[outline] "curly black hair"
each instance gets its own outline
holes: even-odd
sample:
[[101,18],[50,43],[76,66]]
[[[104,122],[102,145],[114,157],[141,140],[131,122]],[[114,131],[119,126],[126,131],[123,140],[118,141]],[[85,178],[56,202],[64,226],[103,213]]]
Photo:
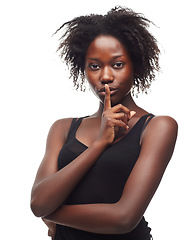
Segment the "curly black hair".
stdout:
[[92,14],[90,15],[77,17],[72,20],[65,23],[55,32],[57,33],[60,29],[65,29],[65,31],[60,39],[60,44],[57,51],[60,51],[60,56],[66,63],[70,70],[70,77],[73,77],[74,86],[78,89],[84,90],[85,74],[85,58],[87,50],[91,42],[99,35],[109,35],[118,39],[126,48],[132,60],[134,68],[134,80],[133,89],[137,87],[137,92],[147,92],[152,82],[155,78],[155,72],[159,70],[159,57],[160,51],[157,44],[157,41],[148,30],[148,28],[152,22],[145,18],[143,15],[136,13],[130,9],[119,6],[112,9],[105,15]]

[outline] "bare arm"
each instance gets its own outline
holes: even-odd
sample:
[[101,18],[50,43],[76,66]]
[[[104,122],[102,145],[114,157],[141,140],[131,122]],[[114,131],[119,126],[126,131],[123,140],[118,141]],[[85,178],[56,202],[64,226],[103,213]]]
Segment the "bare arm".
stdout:
[[49,133],[47,143],[46,152],[43,160],[38,171],[32,190],[31,199],[31,207],[34,214],[39,217],[42,217],[49,214],[58,208],[64,201],[72,191],[77,184],[92,166],[95,162],[98,157],[102,152],[104,150],[105,146],[98,141],[93,143],[89,148],[73,161],[59,171],[57,171],[57,161],[58,155],[64,143],[64,137],[63,127],[58,125],[62,124],[57,121],[52,127]]
[[100,133],[97,139],[92,143],[90,147],[86,150],[70,163],[59,171],[57,171],[57,161],[58,155],[65,141],[69,127],[71,121],[68,119],[57,121],[52,127],[49,133],[47,142],[46,151],[44,158],[39,168],[33,187],[31,197],[31,207],[34,214],[39,217],[43,217],[55,211],[65,200],[83,177],[93,165],[100,155],[105,149],[108,145],[112,143],[115,137],[115,127],[122,127],[127,129],[127,122],[133,115],[128,109],[120,104],[112,108],[110,102],[110,91],[107,87],[107,95],[105,98],[104,107],[104,111],[101,123]]
[[151,200],[160,182],[164,172],[172,156],[177,135],[177,124],[171,117],[154,117],[149,124],[143,133],[141,151],[140,155],[132,171],[124,188],[121,199],[116,204],[94,204],[80,205],[64,206],[57,210],[57,211],[46,217],[47,220],[52,221],[59,224],[68,226],[87,231],[98,233],[114,234],[131,232],[130,231],[138,224]]

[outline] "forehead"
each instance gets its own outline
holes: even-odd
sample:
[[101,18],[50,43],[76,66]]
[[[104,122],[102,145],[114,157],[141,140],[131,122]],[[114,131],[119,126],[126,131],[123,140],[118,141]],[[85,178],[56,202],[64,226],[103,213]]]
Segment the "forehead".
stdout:
[[104,54],[116,56],[120,55],[124,55],[124,56],[128,57],[127,51],[123,44],[116,38],[112,36],[101,36],[103,35],[99,36],[92,41],[88,48],[86,56],[88,57],[91,56],[98,55],[102,56]]

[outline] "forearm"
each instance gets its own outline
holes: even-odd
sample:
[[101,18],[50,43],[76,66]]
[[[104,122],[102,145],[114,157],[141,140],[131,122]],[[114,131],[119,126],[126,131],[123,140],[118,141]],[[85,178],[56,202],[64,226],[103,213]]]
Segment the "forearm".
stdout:
[[41,217],[45,216],[56,210],[64,201],[69,195],[79,182],[93,165],[101,153],[104,151],[105,147],[104,145],[99,143],[100,142],[96,142],[70,163],[66,166],[56,173],[46,178],[34,186],[32,191],[31,204],[32,210],[36,216]]
[[95,233],[106,234],[118,234],[130,232],[127,223],[122,215],[121,210],[117,204],[94,204],[72,205],[65,205],[60,208],[53,213],[46,217],[46,219],[55,223],[66,226],[86,231]]

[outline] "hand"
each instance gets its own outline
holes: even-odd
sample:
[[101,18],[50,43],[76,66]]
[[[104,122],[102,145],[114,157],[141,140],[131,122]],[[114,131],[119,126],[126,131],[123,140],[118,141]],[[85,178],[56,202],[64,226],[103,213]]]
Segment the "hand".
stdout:
[[42,218],[43,222],[47,225],[48,229],[48,236],[51,237],[52,240],[54,240],[55,235],[56,231],[56,224],[52,222],[45,220],[47,219]]
[[105,85],[105,92],[104,107],[102,117],[100,133],[99,138],[107,144],[111,144],[114,140],[120,128],[127,132],[129,128],[128,123],[128,122],[135,114],[135,112],[130,110],[126,107],[121,104],[119,104],[111,108],[110,91],[109,87],[106,83]]

